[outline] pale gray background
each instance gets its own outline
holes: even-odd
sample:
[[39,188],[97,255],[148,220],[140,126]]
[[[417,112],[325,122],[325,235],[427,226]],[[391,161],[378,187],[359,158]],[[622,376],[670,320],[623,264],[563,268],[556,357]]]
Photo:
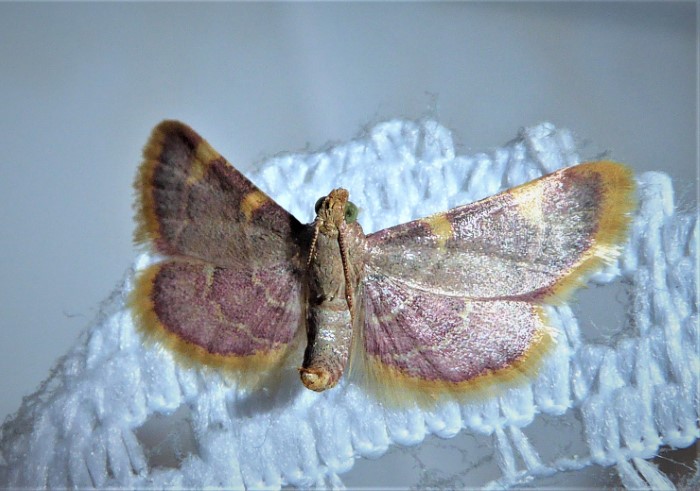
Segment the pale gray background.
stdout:
[[101,303],[116,286],[136,255],[132,242],[132,180],[150,129],[163,118],[178,118],[191,125],[243,171],[275,152],[318,148],[328,142],[352,139],[368,124],[395,117],[417,118],[430,113],[451,129],[464,154],[490,149],[514,137],[519,128],[546,120],[571,129],[585,143],[584,158],[609,150],[614,159],[630,163],[636,171],[662,170],[671,174],[687,202],[695,203],[697,106],[696,4],[684,3],[364,4],[0,4],[0,272],[0,418],[18,409],[22,396],[32,392],[93,319]]

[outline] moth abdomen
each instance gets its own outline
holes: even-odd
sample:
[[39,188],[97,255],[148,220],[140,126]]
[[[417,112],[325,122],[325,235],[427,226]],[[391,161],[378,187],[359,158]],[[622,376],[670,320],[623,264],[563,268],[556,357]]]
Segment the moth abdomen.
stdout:
[[307,332],[308,342],[301,371],[301,380],[307,388],[317,391],[322,391],[334,387],[343,374],[349,358],[352,338],[352,318],[346,302],[343,298],[337,298],[331,301],[309,307],[307,321]]

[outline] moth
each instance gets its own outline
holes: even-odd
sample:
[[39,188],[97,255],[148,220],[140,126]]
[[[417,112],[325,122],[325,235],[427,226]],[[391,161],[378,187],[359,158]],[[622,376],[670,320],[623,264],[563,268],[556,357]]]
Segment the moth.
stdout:
[[137,195],[137,242],[149,245],[166,258],[139,273],[131,300],[140,326],[182,355],[200,362],[240,372],[274,372],[290,354],[298,333],[307,340],[299,370],[302,384],[313,391],[324,391],[337,385],[353,358],[368,378],[395,391],[432,395],[461,394],[530,373],[554,339],[543,306],[561,301],[582,282],[587,274],[618,257],[635,204],[633,176],[626,166],[605,160],[569,167],[489,198],[366,235],[357,221],[357,210],[345,189],[337,188],[315,202],[315,221],[304,225],[249,181],[188,126],[176,121],[164,121],[152,131],[135,184]]

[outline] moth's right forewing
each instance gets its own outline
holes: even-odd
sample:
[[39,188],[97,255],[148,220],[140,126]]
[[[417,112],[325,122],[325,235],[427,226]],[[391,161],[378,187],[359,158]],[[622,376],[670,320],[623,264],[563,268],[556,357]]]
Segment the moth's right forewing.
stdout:
[[398,279],[411,287],[473,298],[516,298],[538,302],[562,298],[580,284],[585,275],[604,264],[614,261],[622,247],[636,202],[634,198],[634,183],[631,172],[624,165],[602,161],[573,166],[480,201],[374,233],[367,237],[370,250],[368,268]]

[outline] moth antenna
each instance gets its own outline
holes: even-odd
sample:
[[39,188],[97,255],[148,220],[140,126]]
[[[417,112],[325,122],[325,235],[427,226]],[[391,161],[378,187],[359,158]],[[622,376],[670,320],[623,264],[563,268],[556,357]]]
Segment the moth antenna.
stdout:
[[347,252],[345,242],[345,238],[341,230],[339,228],[338,233],[338,240],[343,270],[345,281],[345,294],[349,309],[352,317],[353,317],[353,302],[351,286],[347,256]]
[[316,245],[319,232],[320,224],[318,218],[314,222],[314,231],[312,239],[310,246],[309,253],[307,260],[307,269],[310,265],[311,261],[314,256],[316,249]]

